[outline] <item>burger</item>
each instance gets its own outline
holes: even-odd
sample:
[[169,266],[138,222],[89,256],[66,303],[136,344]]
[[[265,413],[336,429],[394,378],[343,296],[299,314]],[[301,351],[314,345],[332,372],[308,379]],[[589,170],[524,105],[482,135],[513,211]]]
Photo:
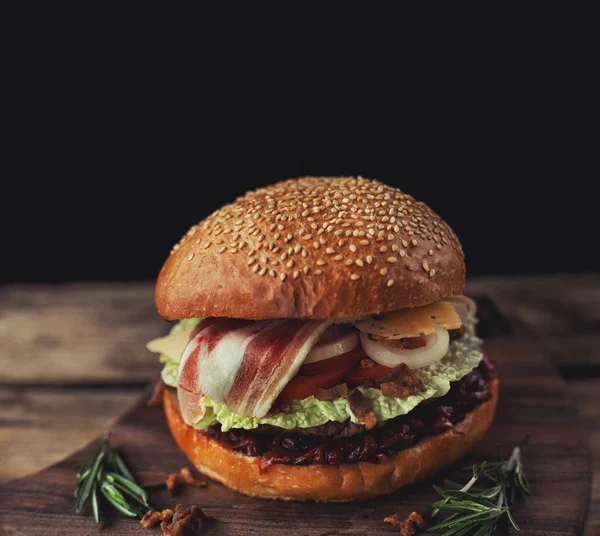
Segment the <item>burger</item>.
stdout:
[[290,500],[353,501],[389,493],[420,480],[458,460],[480,441],[494,418],[498,387],[493,363],[483,356],[476,332],[476,306],[464,296],[465,268],[462,246],[450,227],[425,204],[393,187],[360,177],[310,177],[288,180],[249,192],[192,227],[174,247],[160,272],[154,292],[159,315],[175,323],[169,335],[147,344],[163,363],[163,410],[175,441],[201,473],[241,493],[255,497]]

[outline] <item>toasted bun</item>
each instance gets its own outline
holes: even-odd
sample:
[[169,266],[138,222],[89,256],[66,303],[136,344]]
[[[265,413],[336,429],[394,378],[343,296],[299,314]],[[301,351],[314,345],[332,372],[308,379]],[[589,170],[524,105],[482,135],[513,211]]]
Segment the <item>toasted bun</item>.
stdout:
[[262,498],[290,500],[312,500],[328,502],[343,502],[360,500],[392,492],[423,479],[458,460],[480,441],[492,423],[498,396],[498,380],[492,382],[492,398],[467,414],[463,421],[444,433],[426,438],[411,448],[399,452],[382,465],[366,462],[348,463],[337,466],[324,465],[298,466],[274,464],[261,473],[256,458],[243,455],[223,447],[216,441],[198,432],[183,421],[174,395],[168,390],[164,392],[164,409],[171,432],[180,447],[200,472],[245,495]]
[[288,180],[251,192],[218,210],[190,230],[172,250],[159,275],[155,295],[159,313],[168,320],[210,316],[255,319],[282,318],[334,318],[353,317],[408,307],[420,306],[464,292],[465,278],[464,256],[459,241],[447,224],[426,205],[396,189],[375,181],[351,178],[307,178]]

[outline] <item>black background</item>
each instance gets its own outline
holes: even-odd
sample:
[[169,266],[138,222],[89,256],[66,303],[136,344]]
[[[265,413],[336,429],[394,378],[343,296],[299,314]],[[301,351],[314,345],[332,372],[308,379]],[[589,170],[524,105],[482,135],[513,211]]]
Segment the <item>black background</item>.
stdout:
[[418,138],[317,141],[304,139],[160,138],[58,137],[5,139],[5,173],[2,182],[2,235],[0,275],[1,282],[50,282],[80,280],[134,280],[155,278],[172,244],[192,225],[223,204],[252,188],[294,176],[351,174],[372,177],[398,187],[431,205],[454,229],[465,246],[468,274],[575,272],[597,270],[598,199],[597,188],[600,169],[597,139],[580,139],[564,135],[559,138],[506,136],[495,138]]

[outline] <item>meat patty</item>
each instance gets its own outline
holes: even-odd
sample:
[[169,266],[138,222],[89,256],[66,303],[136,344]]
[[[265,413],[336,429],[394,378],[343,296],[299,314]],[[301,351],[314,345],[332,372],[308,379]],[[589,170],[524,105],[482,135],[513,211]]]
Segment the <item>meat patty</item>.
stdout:
[[[287,431],[292,434],[302,436],[324,437],[334,439],[351,437],[363,433],[366,429],[365,424],[357,424],[348,420],[343,422],[337,422],[331,421],[318,426],[307,428],[298,428]],[[282,428],[270,425],[259,425],[254,431],[257,433],[263,433],[272,435],[282,433]],[[378,424],[382,425],[385,421]]]

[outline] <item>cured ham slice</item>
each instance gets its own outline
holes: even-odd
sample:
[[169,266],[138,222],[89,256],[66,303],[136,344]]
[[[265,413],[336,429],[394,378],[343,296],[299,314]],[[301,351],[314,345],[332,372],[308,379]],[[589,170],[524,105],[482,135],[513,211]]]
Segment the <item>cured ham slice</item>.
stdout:
[[254,321],[220,318],[204,319],[195,329],[191,339],[183,353],[179,368],[178,400],[185,423],[192,424],[204,415],[202,399],[205,395],[217,402],[224,404],[233,412],[248,417],[264,417],[281,391],[297,372],[309,352],[326,328],[330,325],[331,321],[276,320]]

